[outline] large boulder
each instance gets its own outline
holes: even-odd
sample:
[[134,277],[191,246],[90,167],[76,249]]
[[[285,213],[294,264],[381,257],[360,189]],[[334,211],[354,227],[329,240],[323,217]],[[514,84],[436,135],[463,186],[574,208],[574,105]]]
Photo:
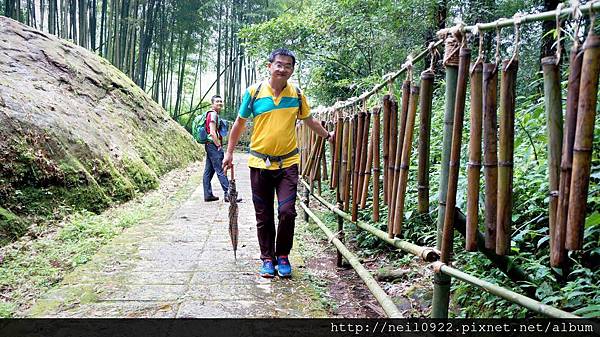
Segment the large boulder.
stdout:
[[74,210],[86,209],[97,212],[116,202],[128,200],[138,192],[156,187],[160,176],[170,170],[201,158],[202,151],[189,134],[125,75],[104,59],[85,49],[7,18],[0,17],[0,244],[23,233],[28,223],[61,217]]

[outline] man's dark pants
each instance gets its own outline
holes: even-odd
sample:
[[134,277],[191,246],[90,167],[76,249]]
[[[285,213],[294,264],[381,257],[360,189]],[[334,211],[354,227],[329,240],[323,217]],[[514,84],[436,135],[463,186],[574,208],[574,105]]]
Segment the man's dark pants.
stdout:
[[[255,209],[257,224],[257,231],[259,243],[261,251],[261,259],[270,259],[274,260],[276,256],[288,255],[292,247],[296,214],[295,203],[297,191],[298,175],[298,165],[293,165],[287,168],[274,170],[251,168],[251,179],[252,197]],[[274,207],[274,196],[277,192],[278,206],[278,224],[277,231],[275,230]]]
[[211,184],[212,177],[216,173],[220,183],[225,195],[228,193],[229,183],[228,179],[224,173],[222,167],[222,163],[224,156],[222,149],[218,150],[216,146],[212,143],[205,144],[206,158],[205,169],[203,179],[204,197],[207,198],[213,195]]

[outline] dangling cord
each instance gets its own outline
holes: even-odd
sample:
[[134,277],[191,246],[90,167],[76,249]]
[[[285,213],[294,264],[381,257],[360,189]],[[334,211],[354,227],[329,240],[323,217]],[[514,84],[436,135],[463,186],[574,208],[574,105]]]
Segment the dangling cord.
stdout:
[[518,61],[519,55],[519,48],[520,44],[519,33],[519,26],[522,20],[520,16],[521,15],[515,14],[514,19],[514,27],[515,41],[514,43],[515,45],[514,49],[513,54],[510,60],[507,64],[504,70],[506,71],[512,64],[513,61]]
[[496,22],[496,43],[495,58],[496,68],[501,63],[500,46],[500,41],[501,37],[500,35],[499,20],[501,20],[502,19],[498,19]]
[[483,47],[484,37],[484,32],[482,32],[479,28],[479,24],[476,24],[474,30],[473,35],[479,35],[479,40],[478,55],[476,60],[474,61],[473,66],[471,69],[471,75],[472,75],[476,67],[479,63],[484,63]]
[[559,3],[556,8],[556,30],[557,34],[556,43],[557,44],[556,51],[556,65],[559,65],[560,63],[561,54],[562,50],[561,45],[561,23],[560,19],[561,11],[563,4]]
[[393,83],[394,83],[392,79],[390,77],[388,80],[388,93],[391,98],[393,95]]
[[574,25],[573,46],[574,50],[577,50],[580,43],[579,36],[579,31],[582,13],[579,7],[580,7],[580,2],[577,0],[573,0],[572,3],[572,7],[573,9],[572,13],[572,17],[574,20]]

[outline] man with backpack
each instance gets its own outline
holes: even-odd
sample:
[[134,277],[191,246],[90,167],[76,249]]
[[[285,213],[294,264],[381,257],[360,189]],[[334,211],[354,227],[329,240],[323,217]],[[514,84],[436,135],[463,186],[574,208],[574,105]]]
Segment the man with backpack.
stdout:
[[211,181],[215,173],[216,173],[224,193],[224,201],[229,202],[228,197],[229,181],[222,168],[222,163],[224,155],[222,147],[222,135],[219,126],[220,122],[219,118],[219,114],[223,106],[223,101],[222,97],[218,95],[214,95],[211,99],[211,108],[212,109],[197,117],[193,124],[194,132],[195,136],[199,142],[204,144],[206,155],[205,169],[203,178],[204,196],[204,201],[209,202],[219,200],[219,198],[214,195],[212,191]]
[[[267,67],[271,75],[269,79],[253,85],[247,88],[242,100],[238,116],[231,131],[228,146],[223,161],[223,167],[226,171],[232,165],[234,148],[239,139],[248,118],[253,117],[254,123],[251,138],[251,149],[248,164],[250,168],[252,196],[257,223],[257,231],[262,263],[259,273],[262,277],[271,278],[275,276],[275,265],[277,265],[277,274],[281,277],[291,277],[291,268],[288,257],[292,247],[296,213],[295,204],[297,190],[299,157],[295,129],[296,122],[299,118],[316,133],[332,142],[334,134],[327,131],[318,120],[312,118],[306,97],[288,81],[294,71],[295,55],[287,49],[277,49],[270,54]],[[274,197],[276,192],[278,203],[278,226],[275,230],[274,207]]]

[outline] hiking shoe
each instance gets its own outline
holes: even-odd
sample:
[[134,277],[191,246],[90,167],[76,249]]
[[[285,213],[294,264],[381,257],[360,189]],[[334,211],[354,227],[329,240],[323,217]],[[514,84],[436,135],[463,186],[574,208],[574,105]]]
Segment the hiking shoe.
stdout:
[[205,202],[210,202],[219,200],[219,198],[215,196],[208,196],[210,197],[206,197],[204,198]]
[[279,277],[286,278],[292,277],[291,272],[291,266],[287,255],[285,256],[281,256],[277,257],[277,269]]
[[273,278],[275,275],[275,269],[273,264],[273,260],[267,259],[263,261],[263,264],[259,271],[260,276],[264,277],[265,278]]

